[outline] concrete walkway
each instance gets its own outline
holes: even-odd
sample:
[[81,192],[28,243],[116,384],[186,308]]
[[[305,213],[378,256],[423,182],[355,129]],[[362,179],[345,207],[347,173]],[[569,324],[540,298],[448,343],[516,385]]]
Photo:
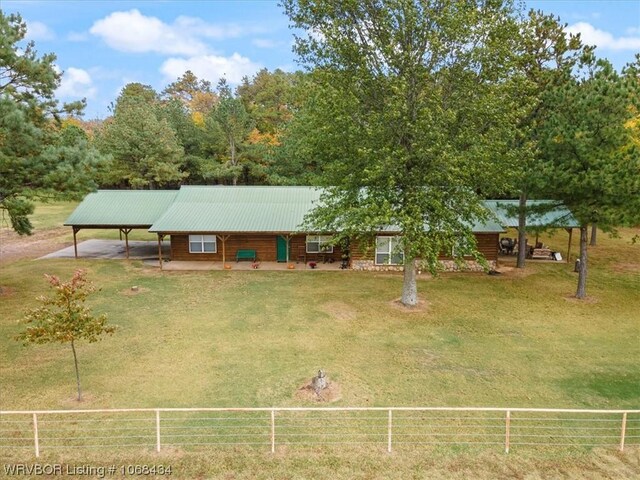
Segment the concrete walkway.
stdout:
[[[126,253],[125,242],[117,240],[101,240],[93,239],[78,243],[78,258],[108,259],[126,259]],[[151,241],[129,241],[129,259],[155,259],[157,262],[158,254],[158,249],[157,242]],[[41,257],[41,259],[60,258],[74,258],[74,246],[68,247]],[[163,255],[168,257],[170,252],[170,246],[166,242],[163,246]]]
[[[316,269],[311,269],[306,263],[301,263],[289,262],[295,268],[289,269],[287,263],[269,262],[260,262],[257,269],[252,268],[252,262],[248,261],[235,262],[235,260],[227,263],[231,270],[242,271],[253,270],[276,271],[298,271],[302,270],[325,271],[339,271],[341,263],[337,262],[323,264],[322,262],[317,263]],[[224,270],[223,262],[193,261],[164,261],[162,268],[166,271],[201,271]],[[153,265],[158,266],[157,260],[153,260]],[[148,265],[152,262],[146,262]]]
[[[115,240],[101,240],[93,239],[78,243],[78,258],[87,259],[126,259],[125,241]],[[159,268],[157,242],[151,241],[129,241],[129,259],[144,260],[145,265]],[[201,271],[224,270],[223,262],[199,261],[172,261],[164,260],[162,267],[164,271]],[[250,261],[237,262],[233,260],[227,262],[231,270],[243,271],[252,270],[277,271],[290,270],[287,263],[269,262],[259,262],[258,269],[254,269]],[[66,258],[74,258],[74,248],[71,246],[41,257],[39,259]],[[340,270],[340,262],[326,263],[318,262],[314,271],[335,271]],[[312,270],[306,263],[289,262],[296,267],[290,271]],[[168,259],[170,255],[170,245],[166,241],[163,245],[163,259]]]

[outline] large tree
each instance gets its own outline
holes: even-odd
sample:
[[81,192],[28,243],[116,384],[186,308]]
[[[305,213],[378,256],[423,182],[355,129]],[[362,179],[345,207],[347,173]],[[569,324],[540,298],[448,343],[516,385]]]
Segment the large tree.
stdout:
[[23,43],[27,28],[19,15],[4,15],[0,10],[0,210],[7,212],[14,230],[20,234],[31,234],[32,227],[28,217],[33,211],[33,200],[81,195],[95,187],[93,180],[94,168],[104,160],[82,137],[63,137],[65,129],[60,120],[61,115],[77,113],[82,109],[84,102],[77,102],[60,106],[55,97],[55,90],[59,85],[61,77],[54,64],[56,56],[52,54],[39,56],[33,42]]
[[545,180],[540,175],[540,133],[558,105],[551,102],[544,94],[547,90],[557,88],[566,83],[571,82],[574,68],[583,55],[588,54],[589,50],[583,47],[579,37],[566,33],[558,18],[532,9],[525,20],[520,23],[521,40],[517,45],[519,53],[516,73],[510,80],[517,98],[524,113],[518,123],[517,135],[513,142],[519,158],[517,166],[512,173],[517,174],[516,184],[518,188],[519,205],[517,210],[518,218],[518,247],[517,268],[524,268],[526,255],[527,217],[546,213],[544,209],[555,208],[555,203],[541,203],[537,208],[527,206],[527,201],[530,196],[539,196]]
[[319,87],[306,114],[309,119],[308,147],[326,163],[323,181],[328,188],[323,207],[317,209],[311,223],[319,231],[341,231],[341,236],[371,234],[391,225],[400,232],[404,254],[403,305],[417,305],[416,259],[434,273],[439,269],[439,253],[455,251],[455,255],[478,255],[470,225],[487,215],[481,204],[481,192],[504,192],[502,171],[514,163],[509,148],[515,116],[519,114],[504,80],[511,66],[510,58],[517,31],[510,2],[495,1],[341,0],[309,1],[284,0],[284,8],[295,26],[310,34],[297,40],[296,49],[303,63],[314,68],[313,79]]
[[217,152],[218,162],[217,176],[222,179],[231,179],[233,185],[237,184],[238,179],[247,165],[243,165],[243,158],[242,151],[246,144],[247,139],[254,126],[254,122],[249,115],[241,99],[234,94],[225,79],[221,79],[217,88],[219,97],[219,101],[206,119],[206,126],[212,139],[213,147]]
[[542,168],[548,195],[565,203],[580,222],[580,264],[576,297],[581,299],[586,296],[587,262],[588,256],[587,241],[589,224],[596,224],[605,231],[626,225],[638,225],[640,221],[640,151],[632,140],[632,131],[628,125],[640,103],[640,60],[626,68],[621,75],[607,62],[590,56],[585,58],[582,69],[571,82],[547,91],[545,100],[557,106],[541,133]]
[[163,98],[168,99],[179,100],[196,119],[202,120],[204,115],[208,114],[214,107],[218,100],[218,95],[213,90],[210,82],[206,80],[200,79],[188,69],[181,77],[167,86],[162,93]]
[[113,117],[104,123],[97,139],[97,143],[102,151],[113,156],[111,171],[105,176],[103,183],[134,188],[156,188],[179,183],[189,174],[182,169],[184,162],[184,150],[178,141],[176,133],[166,118],[158,113],[158,97],[151,87],[134,83],[126,86],[115,103]]

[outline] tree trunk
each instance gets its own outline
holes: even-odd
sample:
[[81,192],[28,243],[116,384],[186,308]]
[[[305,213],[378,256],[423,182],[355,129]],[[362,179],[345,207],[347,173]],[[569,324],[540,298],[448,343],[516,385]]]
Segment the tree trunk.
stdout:
[[[231,138],[230,143],[231,164],[232,168],[236,166],[236,149],[235,142]],[[234,173],[232,180],[233,186],[237,186],[237,182],[238,176]]]
[[415,259],[411,258],[412,259],[405,259],[404,272],[404,276],[402,294],[401,303],[406,306],[411,307],[416,306],[418,302],[417,293],[417,283],[416,276]]
[[591,234],[589,246],[596,246],[597,244],[597,238],[596,240],[597,234],[597,224],[593,223],[595,224],[592,224]]
[[82,401],[82,395],[80,379],[79,372],[77,357],[76,351],[75,349],[74,342],[72,339],[71,344],[72,350],[73,352],[75,369],[76,375],[78,394],[78,401]]
[[526,251],[527,249],[526,240],[526,207],[527,195],[525,191],[523,190],[520,195],[519,201],[518,218],[518,254],[516,268],[525,268]]
[[587,224],[580,226],[580,263],[578,271],[578,285],[576,294],[576,298],[580,299],[584,299],[586,296],[587,263],[587,251],[588,229]]

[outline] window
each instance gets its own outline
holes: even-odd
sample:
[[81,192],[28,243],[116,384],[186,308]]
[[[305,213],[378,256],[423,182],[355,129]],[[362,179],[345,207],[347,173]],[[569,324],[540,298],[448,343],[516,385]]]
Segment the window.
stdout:
[[400,265],[404,264],[404,254],[401,247],[401,238],[396,236],[378,236],[376,239],[376,250],[375,263],[379,265]]
[[333,253],[333,246],[328,243],[331,242],[332,238],[331,236],[315,235],[308,235],[306,238],[306,253]]
[[189,235],[189,253],[217,253],[217,243],[215,235]]

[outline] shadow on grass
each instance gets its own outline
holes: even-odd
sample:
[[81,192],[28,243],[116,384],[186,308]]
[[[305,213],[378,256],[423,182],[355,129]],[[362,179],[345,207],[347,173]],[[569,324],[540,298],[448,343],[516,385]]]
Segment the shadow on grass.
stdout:
[[561,387],[574,397],[583,397],[587,395],[591,396],[596,395],[604,398],[630,401],[636,399],[640,400],[640,386],[637,375],[630,373],[608,372],[604,373],[595,373],[578,375],[561,380]]

